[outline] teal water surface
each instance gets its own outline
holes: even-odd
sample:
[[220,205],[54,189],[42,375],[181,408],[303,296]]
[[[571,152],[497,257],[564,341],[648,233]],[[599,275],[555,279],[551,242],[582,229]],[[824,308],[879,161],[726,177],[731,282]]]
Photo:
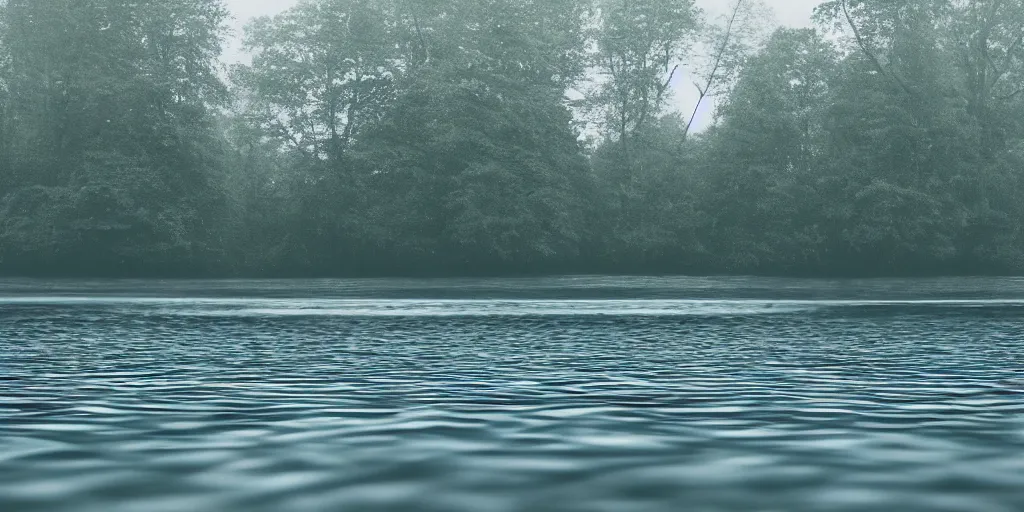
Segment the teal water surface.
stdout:
[[1024,511],[1024,279],[818,281],[775,279],[563,278],[504,280],[214,281],[0,281],[0,510],[5,511],[744,511]]

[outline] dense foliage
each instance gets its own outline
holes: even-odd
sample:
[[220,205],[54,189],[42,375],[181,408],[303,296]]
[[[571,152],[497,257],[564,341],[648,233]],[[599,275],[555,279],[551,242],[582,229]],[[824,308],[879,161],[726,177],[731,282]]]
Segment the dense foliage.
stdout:
[[[495,274],[553,272],[832,274],[836,275],[1017,273],[1024,270],[1024,54],[1024,0],[829,0],[816,9],[817,29],[772,28],[756,0],[735,0],[715,18],[686,0],[306,0],[280,15],[252,21],[243,39],[252,61],[225,71],[219,64],[227,12],[219,0],[0,0],[0,273],[28,275],[272,275]],[[703,131],[694,130],[696,112],[715,104],[715,122]],[[681,107],[674,99],[682,87],[695,87],[698,104]]]

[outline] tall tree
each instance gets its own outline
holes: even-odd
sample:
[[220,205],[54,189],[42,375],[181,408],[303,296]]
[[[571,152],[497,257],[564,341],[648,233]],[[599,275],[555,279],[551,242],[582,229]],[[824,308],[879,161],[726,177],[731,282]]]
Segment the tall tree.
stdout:
[[217,62],[227,12],[218,0],[138,1],[98,0],[94,2],[9,0],[3,10],[9,27],[3,38],[10,52],[10,93],[16,130],[13,166],[21,172],[20,188],[6,199],[0,237],[1,249],[7,263],[31,266],[38,264],[66,265],[68,269],[104,271],[146,266],[189,267],[208,247],[212,234],[205,220],[215,215],[219,197],[213,179],[221,153],[210,118],[210,107],[223,101],[225,91],[218,78]]
[[367,224],[385,233],[392,251],[436,264],[449,260],[458,265],[506,265],[539,264],[571,255],[579,243],[582,206],[578,195],[586,180],[586,168],[566,104],[565,91],[583,72],[576,57],[584,52],[582,30],[585,8],[575,1],[506,0],[422,5],[414,13],[415,40],[422,46],[417,72],[403,77],[395,106],[368,139],[358,166],[366,172],[373,202]]
[[714,218],[709,243],[723,259],[738,267],[755,269],[762,264],[800,268],[814,263],[825,227],[821,214],[825,208],[822,165],[827,143],[826,116],[839,55],[814,29],[780,29],[774,33],[763,49],[746,63],[733,90],[720,109],[721,124],[712,130],[710,159],[709,188],[703,198]]
[[11,139],[13,126],[13,121],[11,95],[11,57],[8,38],[3,35],[10,33],[7,24],[6,0],[0,0],[0,200],[14,187],[14,175]]
[[260,124],[267,133],[286,142],[291,149],[314,161],[339,160],[363,127],[378,118],[393,94],[393,81],[400,70],[396,58],[393,14],[389,2],[364,0],[305,0],[278,16],[258,18],[247,27],[244,47],[253,54],[251,65],[237,66],[234,71],[234,81],[240,88],[252,121]]
[[995,151],[1005,148],[1012,133],[1021,130],[1019,108],[1024,90],[1024,0],[949,0],[948,17],[942,21],[948,31],[948,39],[956,57],[955,62],[963,78],[962,92],[968,103],[968,111],[978,125],[980,132],[980,149],[985,157],[992,157]]
[[644,0],[638,1],[602,0],[599,5],[596,35],[597,50],[594,56],[594,64],[601,76],[597,92],[596,103],[604,113],[605,133],[618,141],[625,159],[629,160],[630,140],[635,134],[642,133],[649,124],[662,114],[681,64],[692,45],[699,21],[699,13],[692,0]]

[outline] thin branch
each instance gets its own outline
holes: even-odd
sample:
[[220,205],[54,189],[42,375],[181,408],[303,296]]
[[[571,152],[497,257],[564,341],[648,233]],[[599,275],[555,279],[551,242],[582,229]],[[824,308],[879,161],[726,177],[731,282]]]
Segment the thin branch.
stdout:
[[1021,88],[1007,95],[1001,95],[996,97],[997,99],[1002,100],[1007,100],[1012,99],[1024,92],[1024,88]]
[[1017,38],[1007,49],[1004,57],[1002,66],[996,68],[996,64],[989,59],[994,72],[992,83],[990,84],[990,88],[994,88],[997,83],[1009,72],[1011,62],[1018,48],[1024,40],[1024,34],[1020,34]]
[[736,0],[732,13],[727,23],[724,37],[721,45],[716,52],[712,69],[708,76],[706,86],[702,89],[700,85],[695,84],[700,92],[700,95],[694,108],[693,112],[688,120],[683,133],[683,140],[685,141],[692,128],[696,115],[700,108],[703,101],[708,95],[717,77],[718,70],[720,68],[732,36],[734,23],[738,17],[743,0]]
[[684,129],[683,136],[684,142],[688,137],[688,135],[691,130],[692,125],[698,113],[700,107],[707,94],[706,90],[701,90],[700,94],[694,108],[688,121]]
[[861,34],[848,10],[847,0],[842,0],[841,5],[846,20],[852,31],[858,46],[862,52],[870,61],[879,73],[893,81],[907,93],[913,97],[917,95],[900,77],[893,73],[888,72],[874,53],[868,48],[861,35]]
[[657,94],[660,101],[661,97],[671,84],[672,81],[680,66],[677,63],[672,69],[669,74],[667,78],[663,83],[658,89]]
[[355,132],[355,128],[357,111],[360,105],[360,99],[359,90],[357,89],[352,91],[352,99],[348,106],[347,113],[346,125],[343,132],[342,147],[347,149]]
[[421,29],[420,23],[417,15],[414,12],[413,16],[414,26],[417,36],[419,40],[421,49],[424,55],[424,65],[429,65],[431,58],[429,47],[426,43],[426,41]]
[[277,129],[278,132],[292,143],[297,150],[306,158],[310,158],[311,156],[292,132],[280,121],[275,121],[272,126]]

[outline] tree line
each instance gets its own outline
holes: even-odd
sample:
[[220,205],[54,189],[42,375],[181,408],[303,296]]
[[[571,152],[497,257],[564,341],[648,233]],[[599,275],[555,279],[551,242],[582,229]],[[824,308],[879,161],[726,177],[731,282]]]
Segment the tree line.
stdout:
[[[219,0],[0,0],[0,273],[10,275],[335,275],[584,273],[739,273],[793,275],[891,275],[1019,273],[1024,266],[1024,0],[829,0],[815,10],[815,28],[777,28],[756,0],[733,0],[721,14],[704,13],[690,0],[303,0],[280,15],[255,19],[242,35],[251,62],[224,69],[220,63],[229,13]],[[698,114],[713,107],[713,123],[697,130]],[[691,89],[694,104],[679,107],[681,89]]]

